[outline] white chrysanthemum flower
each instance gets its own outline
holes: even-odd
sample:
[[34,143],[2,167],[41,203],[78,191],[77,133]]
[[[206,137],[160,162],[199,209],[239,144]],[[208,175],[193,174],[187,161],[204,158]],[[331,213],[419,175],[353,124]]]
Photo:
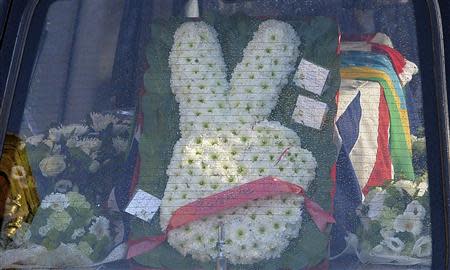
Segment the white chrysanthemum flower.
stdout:
[[391,237],[386,239],[385,239],[382,241],[388,248],[394,252],[399,253],[405,248],[405,246],[404,242],[400,239],[396,237]]
[[423,224],[419,217],[414,214],[414,213],[410,212],[406,212],[403,214],[398,216],[394,221],[394,228],[396,232],[409,232],[417,236],[421,233],[423,226]]
[[39,164],[40,169],[43,175],[47,177],[52,177],[56,176],[61,173],[66,169],[65,156],[61,155],[53,155],[43,159]]
[[85,154],[89,155],[94,152],[98,150],[101,146],[102,142],[100,139],[96,138],[86,138],[79,140],[77,143],[77,147],[79,147]]
[[406,191],[410,196],[414,196],[416,192],[417,188],[415,183],[413,181],[409,180],[399,180],[394,183],[394,187],[395,186],[398,188],[400,188]]
[[114,149],[119,153],[125,153],[127,151],[128,147],[128,142],[127,140],[120,137],[116,137],[112,139]]
[[420,258],[424,257],[428,257],[431,256],[432,252],[432,240],[430,236],[421,236],[415,243],[412,251],[412,255]]
[[43,140],[44,139],[44,135],[40,134],[41,135],[37,135],[31,136],[27,138],[26,139],[26,143],[31,145],[36,146],[40,144]]
[[386,191],[376,192],[372,199],[368,202],[369,210],[367,216],[372,220],[377,220],[381,214],[384,207],[384,201],[386,197]]
[[115,125],[119,122],[118,118],[111,114],[103,114],[92,112],[90,115],[92,122],[92,128],[97,132],[103,131],[105,129],[111,124]]
[[85,241],[80,241],[82,242],[78,243],[77,247],[81,252],[87,256],[89,256],[94,252],[93,248],[89,245],[89,243]]
[[87,133],[89,129],[89,127],[85,125],[75,124],[70,124],[72,125],[62,126],[60,128],[62,134],[65,138],[69,138],[74,136],[76,137],[81,136]]
[[51,209],[55,211],[62,211],[68,207],[69,205],[69,201],[68,197],[64,194],[58,193],[50,193],[52,194],[46,196],[42,201],[40,207],[44,209],[50,208]]
[[84,235],[86,232],[84,228],[77,228],[79,229],[75,229],[71,237],[72,240],[75,240],[80,237]]
[[102,239],[104,237],[110,237],[110,233],[109,220],[106,218],[102,216],[100,216],[95,218],[92,224],[89,228],[89,232],[94,235],[95,235],[98,240]]
[[426,209],[417,201],[415,200],[413,201],[407,205],[405,212],[406,213],[410,213],[418,218],[422,220],[426,215]]
[[48,219],[47,224],[50,228],[50,229],[54,229],[61,232],[66,230],[69,226],[72,220],[72,218],[67,212],[63,210],[64,211],[56,211],[51,213]]

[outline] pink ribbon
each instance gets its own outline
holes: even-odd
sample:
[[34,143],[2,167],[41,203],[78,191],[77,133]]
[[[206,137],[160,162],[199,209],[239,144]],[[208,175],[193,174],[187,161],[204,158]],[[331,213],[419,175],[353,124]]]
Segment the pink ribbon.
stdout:
[[239,206],[243,205],[248,202],[254,200],[282,194],[294,194],[304,197],[305,208],[318,228],[322,232],[326,229],[328,224],[335,223],[335,221],[331,214],[325,211],[315,202],[306,196],[304,189],[300,186],[277,178],[272,176],[269,176],[256,180],[204,198],[199,199],[181,207],[176,210],[169,221],[168,227],[163,235],[142,238],[128,241],[128,249],[127,260],[152,250],[165,241],[169,232],[173,230],[208,216],[214,215],[222,211]]

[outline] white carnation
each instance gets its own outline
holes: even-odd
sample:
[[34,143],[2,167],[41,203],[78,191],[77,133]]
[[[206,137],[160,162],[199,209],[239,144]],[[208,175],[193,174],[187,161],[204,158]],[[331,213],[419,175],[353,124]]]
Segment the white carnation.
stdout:
[[44,209],[50,208],[51,209],[55,211],[61,211],[65,209],[69,206],[69,201],[68,197],[64,194],[58,193],[50,193],[52,194],[46,196],[42,201],[40,207]]

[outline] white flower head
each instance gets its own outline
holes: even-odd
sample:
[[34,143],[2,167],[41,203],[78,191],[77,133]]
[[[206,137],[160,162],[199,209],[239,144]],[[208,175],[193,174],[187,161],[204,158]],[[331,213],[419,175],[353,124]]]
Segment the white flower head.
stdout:
[[127,140],[120,137],[116,137],[112,139],[114,149],[119,153],[125,153],[127,150],[128,146],[128,142]]
[[391,238],[384,239],[382,242],[391,250],[397,253],[399,253],[403,250],[405,246],[404,242],[400,239],[396,237],[389,237]]
[[100,149],[102,143],[100,139],[96,138],[85,138],[78,141],[77,146],[78,147],[87,155],[91,155],[94,152]]
[[84,228],[77,228],[79,229],[75,229],[71,237],[72,240],[76,240],[78,238],[82,236],[86,233]]
[[90,115],[92,122],[92,127],[95,131],[99,132],[107,128],[109,124],[113,124],[114,125],[118,123],[119,119],[114,116],[115,115],[109,114],[105,114],[105,115],[98,113],[92,112]]
[[26,143],[31,145],[36,146],[40,144],[43,140],[44,139],[44,135],[40,134],[41,135],[37,135],[31,136],[27,138],[26,139]]
[[68,197],[64,194],[58,193],[53,193],[49,195],[48,195],[42,200],[41,204],[41,208],[45,209],[49,208],[55,211],[62,211],[68,207],[69,205],[69,201]]
[[98,240],[102,239],[104,237],[110,237],[109,219],[108,221],[108,219],[102,216],[100,216],[95,218],[92,224],[89,228],[89,232],[94,235],[95,235]]
[[396,182],[395,182],[394,186],[398,188],[400,188],[406,191],[410,196],[414,196],[416,192],[417,188],[416,184],[412,181],[408,180],[400,180]]
[[416,236],[420,234],[422,230],[423,226],[422,222],[418,216],[411,212],[405,212],[404,214],[397,216],[397,217],[394,221],[394,228],[396,232],[409,232],[415,235]]
[[61,173],[66,169],[65,157],[62,155],[53,155],[43,159],[39,164],[40,169],[43,175],[47,177],[52,177],[56,176]]
[[420,257],[427,257],[431,256],[432,252],[432,240],[430,236],[421,236],[415,243],[412,252],[413,256]]
[[415,200],[413,201],[407,205],[407,207],[405,211],[405,213],[410,213],[415,216],[421,220],[426,216],[426,209],[417,201]]
[[60,128],[62,134],[65,138],[76,137],[81,136],[87,133],[89,129],[88,126],[84,125],[76,124],[70,124],[72,125],[62,126]]

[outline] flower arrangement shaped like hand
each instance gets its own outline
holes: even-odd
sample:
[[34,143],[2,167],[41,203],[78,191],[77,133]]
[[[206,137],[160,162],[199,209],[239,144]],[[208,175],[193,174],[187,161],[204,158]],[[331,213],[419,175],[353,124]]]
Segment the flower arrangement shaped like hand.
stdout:
[[[280,21],[269,20],[262,23],[243,52],[242,61],[236,66],[228,83],[226,69],[216,31],[204,22],[186,22],[177,29],[169,59],[171,71],[171,88],[180,107],[180,126],[182,137],[175,145],[172,158],[167,171],[169,178],[161,207],[161,228],[165,230],[174,211],[191,202],[269,175],[275,176],[306,188],[315,177],[316,161],[309,151],[301,148],[300,139],[296,133],[277,122],[266,120],[277,102],[281,89],[287,84],[289,75],[294,71],[299,52],[300,39],[291,25]],[[246,205],[228,210],[169,232],[168,240],[171,245],[184,255],[190,254],[194,258],[205,262],[216,257],[217,230],[219,223],[223,224],[225,235],[224,253],[227,259],[234,264],[250,264],[266,259],[279,257],[292,239],[298,236],[302,220],[303,198],[293,195],[281,195],[253,201]]]

